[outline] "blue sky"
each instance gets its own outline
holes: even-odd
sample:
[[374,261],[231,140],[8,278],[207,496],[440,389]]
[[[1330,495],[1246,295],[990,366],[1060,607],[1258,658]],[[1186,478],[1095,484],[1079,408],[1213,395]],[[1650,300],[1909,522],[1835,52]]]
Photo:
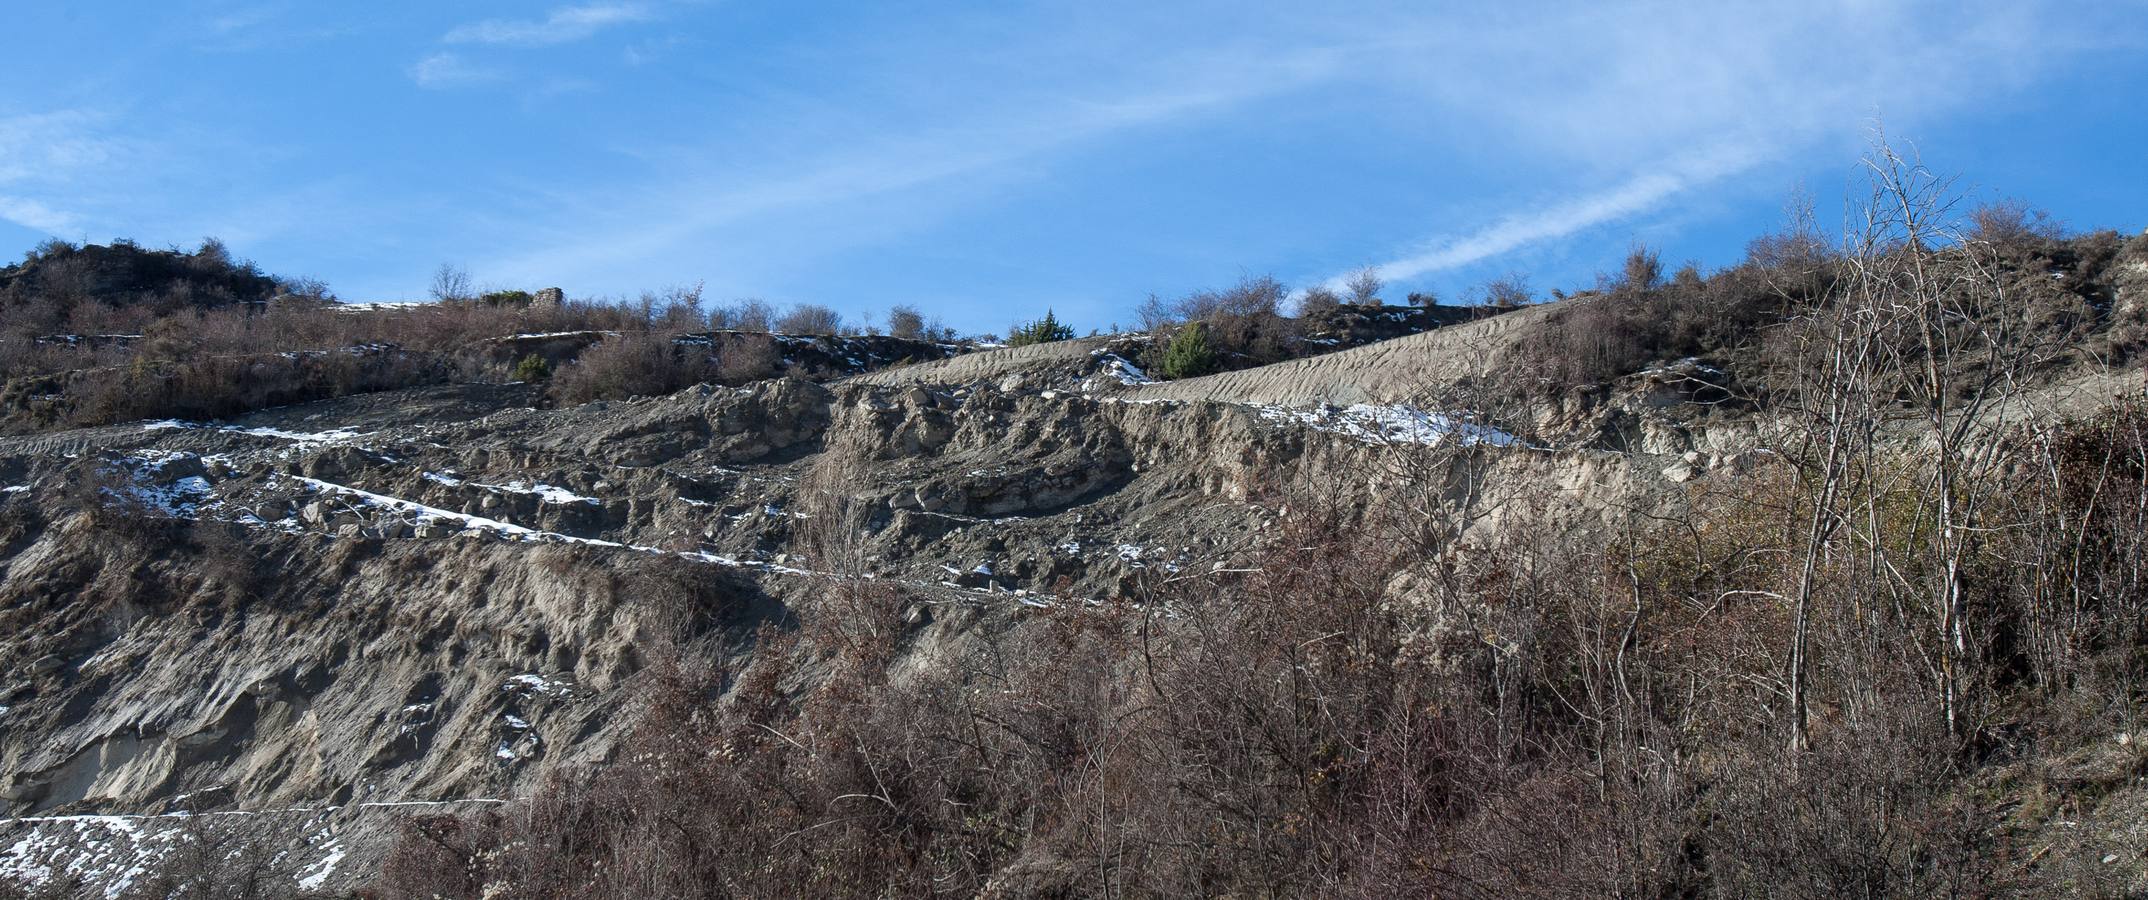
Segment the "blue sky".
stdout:
[[1586,285],[1637,240],[1710,267],[1736,261],[1747,238],[1778,224],[1786,197],[1802,184],[1830,217],[1878,120],[1976,198],[2023,197],[2074,227],[2148,227],[2148,2],[1500,3],[761,3],[679,0],[335,4],[238,0],[88,2],[10,8],[9,53],[0,56],[0,251],[46,238],[190,246],[213,234],[275,273],[320,277],[347,300],[418,298],[440,262],[463,264],[481,286],[561,287],[594,298],[702,281],[709,297],[826,303],[852,316],[910,302],[966,330],[995,331],[1049,307],[1085,329],[1123,321],[1149,291],[1170,295],[1266,272],[1299,287],[1379,264],[1395,298],[1426,287],[1448,297],[1512,270],[1542,287]]

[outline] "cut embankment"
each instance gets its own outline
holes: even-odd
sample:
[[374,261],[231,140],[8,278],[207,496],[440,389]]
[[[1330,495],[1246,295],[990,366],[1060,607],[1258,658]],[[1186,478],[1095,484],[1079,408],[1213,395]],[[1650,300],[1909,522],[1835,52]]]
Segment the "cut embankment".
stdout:
[[1127,396],[1138,399],[1225,402],[1293,407],[1375,405],[1440,401],[1443,394],[1466,380],[1490,374],[1513,345],[1538,329],[1557,304],[1543,304],[1483,319],[1333,353],[1254,368],[1140,387]]

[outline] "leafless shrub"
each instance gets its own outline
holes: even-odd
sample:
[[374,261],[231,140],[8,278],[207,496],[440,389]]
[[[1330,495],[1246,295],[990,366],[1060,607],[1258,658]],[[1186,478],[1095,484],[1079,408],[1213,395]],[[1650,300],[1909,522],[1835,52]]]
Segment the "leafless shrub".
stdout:
[[310,855],[293,851],[306,845],[306,821],[301,817],[273,814],[186,818],[169,841],[164,842],[165,851],[146,872],[136,877],[121,896],[131,898],[178,898],[182,900],[211,900],[218,897],[239,900],[267,900],[310,895],[296,886],[306,864],[314,861]]
[[928,327],[924,315],[914,307],[906,305],[896,305],[888,312],[888,334],[893,337],[914,340],[925,339],[928,334]]
[[597,399],[623,399],[636,396],[660,396],[696,383],[715,379],[716,367],[702,347],[682,347],[669,336],[652,333],[634,333],[608,337],[592,346],[554,374],[549,388],[562,403],[581,403]]
[[1384,284],[1377,267],[1366,266],[1353,271],[1345,280],[1345,286],[1349,294],[1350,302],[1356,304],[1378,304],[1380,300],[1378,295]]
[[1333,291],[1323,286],[1316,286],[1306,290],[1299,301],[1297,313],[1299,318],[1316,318],[1332,314],[1342,302],[1341,298]]
[[841,333],[842,321],[841,316],[829,307],[813,304],[800,304],[793,307],[773,323],[773,330],[778,333],[800,335],[835,335]]
[[775,340],[767,334],[744,334],[721,341],[716,371],[717,379],[728,385],[738,385],[773,377],[779,373],[782,363],[782,356]]
[[749,332],[768,332],[775,314],[771,306],[758,298],[747,298],[714,307],[709,314],[709,327],[718,330],[733,330]]
[[1616,286],[1621,289],[1632,291],[1648,291],[1658,287],[1663,283],[1662,266],[1659,253],[1647,246],[1637,244],[1632,248],[1624,262]]
[[2004,248],[2018,249],[2063,239],[2065,229],[2045,212],[2020,199],[2008,198],[1980,205],[1969,212],[1967,229],[1963,236],[1967,240]]
[[442,302],[457,302],[474,298],[472,282],[467,270],[449,263],[442,263],[434,273],[428,288],[428,293],[434,300]]
[[1528,304],[1533,301],[1533,293],[1526,276],[1519,273],[1511,273],[1486,283],[1480,289],[1480,300],[1485,305],[1501,308],[1513,308]]
[[704,285],[698,282],[690,286],[675,286],[656,292],[644,292],[640,301],[643,318],[655,329],[673,332],[685,332],[699,329],[705,318],[700,308]]

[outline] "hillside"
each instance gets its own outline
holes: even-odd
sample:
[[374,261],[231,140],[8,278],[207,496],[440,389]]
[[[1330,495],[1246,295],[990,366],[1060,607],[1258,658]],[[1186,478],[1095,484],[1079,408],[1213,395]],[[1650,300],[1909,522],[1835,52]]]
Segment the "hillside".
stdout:
[[[273,351],[342,360],[361,338],[398,337],[374,353],[415,367],[232,398],[209,414],[90,415],[82,366],[22,374],[8,386],[15,433],[0,441],[0,829],[0,896],[762,896],[1731,896],[2130,895],[2148,888],[2138,829],[2148,802],[2140,729],[2148,440],[2141,355],[2148,240],[2104,234],[2032,245],[1893,249],[1856,262],[1751,263],[1692,283],[1641,280],[1511,311],[1425,312],[1300,327],[1301,357],[1165,382],[1142,363],[1161,335],[1100,336],[1006,348],[861,335],[790,336],[661,325],[661,314],[458,308],[325,316],[372,320]],[[1926,294],[1856,280],[1903,258],[2005,273],[1963,293]],[[1961,337],[1933,356],[1920,335]]]

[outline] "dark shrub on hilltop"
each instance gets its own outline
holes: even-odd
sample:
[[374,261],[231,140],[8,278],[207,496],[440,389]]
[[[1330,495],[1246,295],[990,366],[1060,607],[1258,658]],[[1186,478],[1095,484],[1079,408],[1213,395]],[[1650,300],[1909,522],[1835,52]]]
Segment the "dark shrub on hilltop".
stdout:
[[0,311],[4,311],[10,330],[55,332],[105,330],[101,328],[70,328],[73,324],[135,326],[152,318],[188,309],[213,308],[245,303],[264,303],[279,293],[279,283],[249,262],[235,260],[222,242],[211,237],[191,254],[172,249],[151,251],[128,242],[101,245],[48,241],[29,252],[21,263],[0,270]]
[[[568,301],[556,289],[472,291],[466,272],[443,265],[433,289],[446,301],[404,306],[344,306],[317,280],[271,278],[212,240],[193,253],[146,250],[129,243],[81,246],[53,240],[32,251],[22,263],[0,270],[0,431],[14,432],[160,418],[221,418],[261,408],[360,393],[460,381],[538,381],[557,374],[553,396],[573,400],[661,393],[703,381],[739,384],[774,376],[789,367],[769,328],[825,337],[842,333],[841,318],[829,307],[802,304],[783,313],[752,299],[702,310],[700,285],[649,292],[630,302]],[[953,339],[950,330],[911,311],[918,338]],[[936,348],[880,348],[887,360],[945,352]],[[810,378],[831,375],[824,348],[800,374]],[[594,346],[590,359],[575,361],[575,353]]]
[[1007,343],[1011,346],[1017,347],[1068,340],[1074,336],[1072,328],[1059,322],[1052,311],[1048,310],[1045,317],[1034,322],[1014,326],[1010,331]]

